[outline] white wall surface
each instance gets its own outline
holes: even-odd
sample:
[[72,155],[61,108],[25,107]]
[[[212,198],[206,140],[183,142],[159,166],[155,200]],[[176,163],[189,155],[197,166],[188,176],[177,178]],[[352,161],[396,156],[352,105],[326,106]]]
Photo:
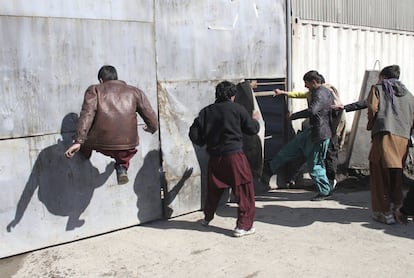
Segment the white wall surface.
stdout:
[[86,0],[34,0],[0,0],[0,15],[38,17],[50,17],[67,18],[109,20],[132,21],[153,22],[153,0],[138,0],[134,1],[128,0],[117,1],[106,0],[102,1]]

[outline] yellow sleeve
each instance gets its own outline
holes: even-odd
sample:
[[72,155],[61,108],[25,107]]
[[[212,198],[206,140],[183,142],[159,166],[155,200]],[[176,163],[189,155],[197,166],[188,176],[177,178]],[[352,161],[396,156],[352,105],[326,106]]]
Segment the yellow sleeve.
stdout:
[[308,92],[302,92],[294,91],[290,91],[292,92],[288,92],[287,94],[289,98],[307,98]]

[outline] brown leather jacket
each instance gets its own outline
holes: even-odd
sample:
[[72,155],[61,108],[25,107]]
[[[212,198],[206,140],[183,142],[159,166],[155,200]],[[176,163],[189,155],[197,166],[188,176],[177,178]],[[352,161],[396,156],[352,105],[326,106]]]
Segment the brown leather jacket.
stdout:
[[125,150],[135,148],[139,143],[137,120],[137,113],[141,116],[147,126],[147,131],[153,133],[157,131],[158,127],[158,120],[156,115],[144,93],[138,88],[128,85],[124,81],[118,80],[111,80],[100,84],[92,85],[86,90],[82,107],[77,125],[77,130],[75,142],[87,145],[94,149],[111,150]]

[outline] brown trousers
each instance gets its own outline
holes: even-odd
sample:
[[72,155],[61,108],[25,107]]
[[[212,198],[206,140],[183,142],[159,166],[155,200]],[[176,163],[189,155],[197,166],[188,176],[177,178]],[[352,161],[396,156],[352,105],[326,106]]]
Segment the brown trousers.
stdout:
[[403,167],[407,154],[408,139],[385,132],[374,135],[372,139],[372,146],[369,156],[371,200],[372,208],[373,212],[380,212],[384,213],[389,212],[393,209],[399,208],[402,204],[403,196],[402,190],[403,178]]
[[[254,188],[253,183],[245,184],[231,187],[234,194],[236,198],[238,204],[237,215],[237,220],[236,224],[239,229],[249,230],[253,225],[255,215],[255,211]],[[223,193],[227,189],[219,188],[209,184],[208,187],[207,196],[204,209],[205,220],[210,221],[214,218],[214,215]]]
[[223,193],[227,188],[231,188],[236,198],[238,204],[237,219],[237,228],[241,229],[248,230],[252,227],[255,215],[255,197],[253,180],[250,167],[244,153],[240,152],[223,156],[211,156],[209,162],[207,193],[204,211],[206,221],[211,221],[213,218]]
[[[107,150],[95,149],[95,151],[99,152],[114,159],[115,161],[115,166],[119,165],[124,167],[128,170],[130,162],[133,156],[137,153],[137,149],[123,150]],[[82,146],[80,150],[80,151],[88,160],[91,156],[92,152],[93,149],[87,146]]]
[[381,167],[380,163],[375,163],[371,161],[370,164],[370,180],[371,200],[372,210],[375,212],[380,212],[384,213],[389,212],[393,209],[401,207],[403,199],[402,185],[403,181],[403,170],[400,168],[385,168]]

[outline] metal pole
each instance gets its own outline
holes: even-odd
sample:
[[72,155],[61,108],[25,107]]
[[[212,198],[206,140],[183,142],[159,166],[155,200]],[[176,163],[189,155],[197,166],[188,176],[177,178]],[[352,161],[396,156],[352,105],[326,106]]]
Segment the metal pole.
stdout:
[[291,0],[286,0],[286,26],[287,46],[286,44],[287,50],[287,87],[287,91],[291,91],[292,87],[292,35],[292,17],[291,4]]

